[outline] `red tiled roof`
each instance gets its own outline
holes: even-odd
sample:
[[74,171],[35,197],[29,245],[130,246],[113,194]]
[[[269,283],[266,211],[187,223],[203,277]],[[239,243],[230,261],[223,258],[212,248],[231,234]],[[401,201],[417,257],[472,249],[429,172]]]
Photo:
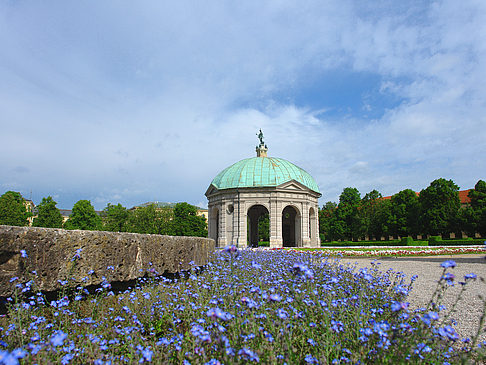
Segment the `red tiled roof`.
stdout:
[[[470,190],[472,190],[473,189],[468,189],[466,190],[458,191],[458,193],[461,205],[462,204],[470,204],[470,199],[468,196]],[[392,196],[385,196],[387,197],[383,197],[382,199],[390,200]],[[416,195],[418,196],[421,194],[418,192],[416,192]]]
[[468,189],[468,190],[459,191],[459,197],[461,204],[470,204],[471,200],[468,195],[469,193],[472,189]]

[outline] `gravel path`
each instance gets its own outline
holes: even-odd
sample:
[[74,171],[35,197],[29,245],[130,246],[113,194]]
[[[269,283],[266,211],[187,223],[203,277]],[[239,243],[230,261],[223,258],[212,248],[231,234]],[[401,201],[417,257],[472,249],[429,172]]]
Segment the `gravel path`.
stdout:
[[[486,257],[482,255],[456,255],[452,256],[410,257],[391,258],[387,257],[377,259],[373,258],[364,258],[342,259],[343,263],[356,264],[358,268],[371,267],[371,262],[377,260],[379,271],[385,271],[391,268],[395,271],[403,272],[409,280],[414,274],[419,275],[408,298],[412,309],[423,307],[427,304],[435,290],[443,269],[439,266],[443,261],[451,259],[455,261],[457,265],[454,269],[447,269],[456,276],[456,281],[462,281],[467,274],[474,273],[478,276],[477,280],[468,284],[468,288],[457,306],[457,312],[452,316],[457,322],[456,330],[462,338],[474,336],[477,332],[480,318],[483,308],[483,301],[477,296],[482,295],[486,301],[486,282],[478,278],[483,277],[486,281]],[[450,308],[461,289],[462,285],[456,284],[448,290],[443,302],[446,307]],[[486,341],[486,326],[483,326],[481,341]]]

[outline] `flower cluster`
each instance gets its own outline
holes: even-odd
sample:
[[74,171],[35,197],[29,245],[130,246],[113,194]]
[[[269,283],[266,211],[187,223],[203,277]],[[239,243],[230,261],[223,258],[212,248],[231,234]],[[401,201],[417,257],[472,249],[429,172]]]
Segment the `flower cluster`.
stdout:
[[[162,277],[146,278],[133,287],[115,294],[107,281],[91,292],[80,287],[71,289],[70,279],[63,280],[63,295],[57,300],[47,300],[42,293],[33,294],[34,284],[29,284],[23,300],[11,300],[7,316],[0,318],[0,363],[122,364],[128,363],[229,364],[264,363],[320,364],[369,363],[452,363],[463,355],[480,358],[472,347],[451,346],[458,343],[459,337],[451,321],[446,321],[442,311],[435,308],[411,311],[406,300],[414,282],[405,279],[404,274],[391,271],[381,272],[374,266],[358,270],[320,253],[241,249],[231,246],[217,253],[212,261],[203,268],[195,268],[178,278],[170,279]],[[447,261],[442,264],[444,270],[442,291],[456,279],[446,271],[455,267],[455,262]],[[464,283],[477,279],[473,273],[464,277]],[[23,283],[18,283],[20,292],[28,286]],[[80,250],[75,259],[82,259]]]

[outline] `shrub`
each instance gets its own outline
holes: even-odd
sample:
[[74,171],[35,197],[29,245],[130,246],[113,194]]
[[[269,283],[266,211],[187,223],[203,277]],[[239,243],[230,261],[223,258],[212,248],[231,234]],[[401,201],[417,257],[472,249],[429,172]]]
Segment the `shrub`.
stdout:
[[432,241],[431,242],[429,238],[429,245],[432,246],[437,246],[448,245],[452,246],[469,245],[483,245],[484,243],[484,239],[457,239],[459,240],[452,239],[444,240]]
[[402,237],[400,241],[401,243],[401,245],[406,246],[413,246],[414,244],[413,238],[411,237]]
[[430,236],[428,240],[430,246],[431,245],[440,245],[442,241],[442,237],[440,236]]

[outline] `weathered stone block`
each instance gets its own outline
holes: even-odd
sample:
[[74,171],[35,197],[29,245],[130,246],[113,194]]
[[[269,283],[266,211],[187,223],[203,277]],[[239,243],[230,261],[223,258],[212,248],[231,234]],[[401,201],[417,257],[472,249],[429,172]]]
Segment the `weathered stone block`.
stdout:
[[[36,271],[35,281],[37,289],[48,291],[60,289],[59,281],[70,278],[72,285],[99,285],[105,277],[108,282],[133,280],[155,271],[159,273],[173,273],[190,269],[190,261],[199,266],[205,265],[215,247],[214,240],[200,237],[181,237],[143,234],[72,230],[30,227],[17,227],[0,225],[0,296],[8,296],[12,294],[16,283],[29,281],[33,276],[32,271]],[[78,259],[72,260],[78,249],[82,250]],[[18,281],[10,283],[11,277],[19,277]],[[22,257],[21,250],[25,250],[27,257]]]

